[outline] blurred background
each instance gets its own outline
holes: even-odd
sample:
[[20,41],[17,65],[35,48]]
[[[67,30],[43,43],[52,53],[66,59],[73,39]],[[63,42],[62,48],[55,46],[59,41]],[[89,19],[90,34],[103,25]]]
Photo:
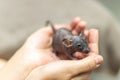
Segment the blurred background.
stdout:
[[119,9],[120,5],[118,4],[120,4],[120,0],[97,0],[104,5],[108,10],[109,8],[109,10],[116,18],[117,19],[120,21],[120,10]]
[[16,51],[16,50],[20,48],[30,34],[34,32],[39,28],[44,26],[46,20],[51,20],[53,23],[58,24],[64,23],[66,24],[70,23],[71,19],[72,19],[77,16],[80,16],[83,20],[87,21],[87,27],[88,29],[93,27],[98,29],[100,34],[99,44],[100,46],[100,50],[99,48],[100,53],[104,58],[103,66],[94,72],[91,78],[91,80],[120,80],[120,69],[119,71],[120,65],[120,50],[119,52],[120,44],[120,17],[120,13],[119,6],[120,0],[0,0],[0,57],[7,59],[9,59]]

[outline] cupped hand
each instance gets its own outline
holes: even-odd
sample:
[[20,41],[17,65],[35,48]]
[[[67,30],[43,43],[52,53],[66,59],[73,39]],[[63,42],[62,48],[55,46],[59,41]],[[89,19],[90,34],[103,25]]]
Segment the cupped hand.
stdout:
[[[82,53],[76,53],[75,55],[82,58],[85,57],[87,57],[83,59],[78,61],[74,60],[70,61],[72,60],[61,60],[55,61],[43,66],[41,66],[33,70],[29,75],[26,80],[34,80],[32,79],[41,80],[88,80],[90,79],[91,71],[95,69],[97,67],[99,67],[102,61],[103,60],[101,56],[98,55],[98,31],[95,29],[91,29],[89,30],[85,30],[85,34],[88,41],[89,46],[91,50],[91,52],[87,55],[82,55]],[[72,27],[70,28],[68,25],[68,29],[74,34],[80,34],[81,31],[85,29],[86,23],[84,21],[80,21],[80,19],[76,18],[76,21],[75,18],[71,24]],[[58,59],[66,59],[67,56],[62,54],[63,55],[57,56],[55,57]],[[51,45],[49,45],[48,44],[47,48],[51,48]],[[51,40],[50,43],[51,44]]]
[[[61,62],[60,58],[65,59],[66,59],[67,56],[66,55],[56,56],[52,51],[51,42],[52,44],[52,37],[54,34],[51,28],[52,27],[44,27],[34,33],[30,36],[22,47],[16,53],[7,63],[3,69],[0,73],[5,74],[3,73],[7,74],[4,76],[3,74],[3,77],[8,76],[6,77],[10,79],[8,80],[23,80],[28,76],[31,71],[39,66],[42,66],[48,63],[55,61]],[[90,46],[91,52],[88,54],[91,54],[86,56],[90,57],[89,56],[97,55],[98,53],[98,31],[95,29],[90,29],[92,30],[85,31],[86,37],[87,37],[89,46]],[[73,34],[80,34],[81,31],[85,29],[86,24],[85,21],[81,20],[79,19],[81,18],[74,18],[70,24],[71,25],[55,25],[56,30],[60,28],[66,28],[70,30]],[[81,57],[80,53],[75,54],[79,56]],[[50,65],[52,64],[48,64],[48,66]],[[97,64],[93,65],[96,66],[96,65]],[[101,63],[102,59],[100,62]],[[84,57],[83,55],[82,57]]]

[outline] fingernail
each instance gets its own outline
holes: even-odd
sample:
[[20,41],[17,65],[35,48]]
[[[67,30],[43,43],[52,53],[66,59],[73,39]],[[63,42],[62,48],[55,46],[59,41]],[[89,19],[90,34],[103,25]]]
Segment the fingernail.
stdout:
[[101,64],[103,60],[104,59],[100,56],[95,56],[94,58],[97,65]]

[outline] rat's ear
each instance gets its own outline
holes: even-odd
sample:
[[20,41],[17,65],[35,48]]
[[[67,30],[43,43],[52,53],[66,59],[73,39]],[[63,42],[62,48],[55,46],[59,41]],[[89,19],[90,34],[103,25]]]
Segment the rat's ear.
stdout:
[[69,39],[65,39],[67,38],[63,39],[63,45],[65,45],[67,47],[71,47],[73,43],[73,41]]
[[79,36],[83,38],[84,39],[85,39],[85,35],[83,31],[82,31]]

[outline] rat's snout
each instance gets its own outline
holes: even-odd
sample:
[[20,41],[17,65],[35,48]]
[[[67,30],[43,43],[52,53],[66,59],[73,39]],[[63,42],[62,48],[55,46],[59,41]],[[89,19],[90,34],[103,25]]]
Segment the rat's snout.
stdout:
[[86,54],[90,52],[90,48],[85,48],[85,50],[84,48],[82,52]]

